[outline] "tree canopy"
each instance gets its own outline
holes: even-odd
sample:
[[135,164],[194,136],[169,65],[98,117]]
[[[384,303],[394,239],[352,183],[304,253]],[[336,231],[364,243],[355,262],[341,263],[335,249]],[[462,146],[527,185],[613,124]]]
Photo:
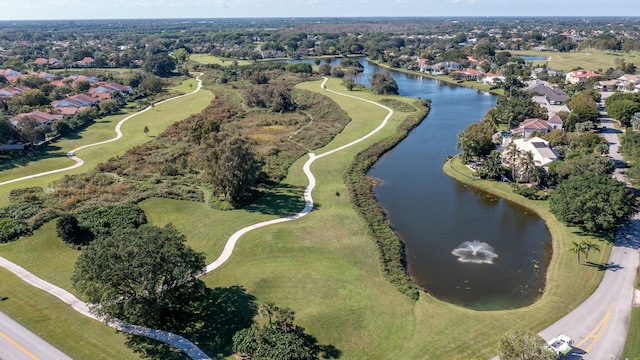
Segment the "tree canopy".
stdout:
[[607,233],[615,231],[618,226],[630,220],[632,216],[637,210],[635,197],[625,184],[608,176],[593,176],[582,175],[572,177],[560,183],[550,199],[550,211],[561,221],[570,226],[577,226],[590,233]]
[[503,360],[553,360],[557,358],[556,353],[548,347],[548,345],[543,338],[533,332],[522,330],[516,330],[507,333],[501,340],[499,347],[499,357]]
[[151,74],[162,77],[166,77],[171,76],[176,67],[176,61],[165,52],[159,52],[151,55],[146,58],[142,66],[143,70]]
[[171,224],[161,228],[148,225],[144,225],[138,228],[129,228],[105,237],[99,237],[85,247],[76,262],[72,279],[72,284],[82,297],[91,304],[92,310],[108,319],[117,318],[136,324],[153,327],[161,325],[167,313],[184,311],[202,288],[202,283],[194,277],[205,268],[205,258],[203,253],[198,253],[186,245],[185,238]]
[[386,73],[377,73],[372,75],[372,81],[371,79],[372,89],[374,94],[383,95],[398,95],[398,86],[394,78],[390,74]]

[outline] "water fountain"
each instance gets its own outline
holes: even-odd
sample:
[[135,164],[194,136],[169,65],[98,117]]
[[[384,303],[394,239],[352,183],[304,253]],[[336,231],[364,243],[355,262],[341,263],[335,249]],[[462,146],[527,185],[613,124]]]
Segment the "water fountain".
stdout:
[[492,264],[494,258],[498,257],[493,248],[487,243],[478,241],[474,239],[473,241],[465,241],[457,248],[451,252],[453,255],[458,256],[458,260],[462,262],[467,262],[481,264],[483,263]]

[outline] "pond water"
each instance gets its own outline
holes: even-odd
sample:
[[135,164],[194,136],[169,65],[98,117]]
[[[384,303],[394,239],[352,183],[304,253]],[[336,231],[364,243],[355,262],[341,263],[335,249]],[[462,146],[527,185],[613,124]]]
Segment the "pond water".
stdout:
[[525,61],[542,61],[547,60],[547,57],[541,56],[521,56],[521,58]]
[[[458,133],[470,124],[479,120],[496,102],[495,96],[470,89],[400,72],[390,72],[398,84],[401,95],[432,100],[432,107],[429,115],[409,136],[383,157],[371,168],[369,176],[380,179],[382,183],[374,188],[379,205],[384,209],[392,227],[405,244],[409,275],[431,295],[444,301],[479,310],[490,310],[522,307],[535,302],[544,289],[546,269],[551,256],[550,234],[543,220],[526,209],[509,202],[462,185],[444,174],[441,168],[446,158],[459,152],[455,147]],[[368,85],[371,74],[385,70],[361,58],[365,70],[355,81]]]

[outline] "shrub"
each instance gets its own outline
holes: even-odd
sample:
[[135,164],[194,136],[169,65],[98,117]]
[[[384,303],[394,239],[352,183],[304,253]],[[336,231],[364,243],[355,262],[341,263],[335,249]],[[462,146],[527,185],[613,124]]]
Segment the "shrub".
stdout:
[[8,218],[25,220],[37,214],[40,209],[38,205],[26,203],[20,203],[12,204],[0,209],[0,218]]
[[86,245],[93,240],[93,234],[86,228],[80,225],[76,217],[70,214],[63,214],[58,220],[56,224],[57,234],[66,244],[76,247]]
[[109,236],[125,228],[136,228],[145,223],[146,223],[146,218],[142,209],[135,205],[123,204],[100,206],[92,206],[81,209],[76,213],[76,217],[79,224],[91,231],[94,237],[100,237]]
[[25,221],[21,219],[7,218],[0,218],[0,243],[4,243],[15,240],[21,236],[30,234],[31,232]]

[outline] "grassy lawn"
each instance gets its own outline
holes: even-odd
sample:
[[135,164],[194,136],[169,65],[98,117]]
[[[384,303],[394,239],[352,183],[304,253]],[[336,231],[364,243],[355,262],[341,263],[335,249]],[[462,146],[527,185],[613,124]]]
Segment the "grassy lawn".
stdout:
[[569,71],[576,68],[583,68],[594,71],[601,69],[605,71],[609,68],[616,68],[615,63],[616,59],[623,59],[627,62],[631,62],[635,64],[640,64],[640,53],[606,52],[593,49],[576,52],[548,52],[526,51],[511,51],[512,54],[520,56],[538,56],[547,57],[547,60],[539,60],[533,61],[534,65],[541,65],[546,63],[550,68],[558,70]]
[[237,61],[238,65],[247,65],[253,62],[250,60],[240,60],[228,58],[219,57],[208,54],[192,54],[189,59],[192,61],[207,64],[217,64],[223,66],[228,66],[232,65],[234,61]]
[[[134,359],[139,358],[124,345],[125,336],[121,334],[116,334],[115,330],[97,321],[88,318],[78,313],[56,298],[30,285],[4,269],[0,269],[0,282],[2,286],[0,290],[0,310],[64,352],[72,358],[77,359]],[[51,261],[57,261],[46,253],[46,257],[41,257],[42,264]]]
[[[200,111],[209,104],[213,96],[210,91],[203,89],[200,92],[156,106],[152,109],[129,120],[122,127],[123,137],[117,141],[81,150],[76,154],[85,161],[84,166],[71,171],[0,186],[0,206],[8,205],[8,194],[11,189],[34,186],[44,186],[66,174],[72,174],[86,172],[105,160],[123,153],[127,149],[146,142],[161,133],[169,125]],[[96,123],[68,139],[63,139],[51,145],[53,151],[44,156],[43,160],[15,164],[15,166],[0,172],[0,182],[58,168],[72,165],[73,161],[65,157],[66,153],[80,146],[110,139],[116,136],[114,129],[116,124],[127,115],[138,110],[131,110],[127,113],[99,119]],[[188,88],[189,83],[195,88],[195,80],[191,79],[179,87]],[[146,125],[149,130],[148,136],[142,131]]]
[[[355,153],[366,146],[367,142],[320,160],[312,167],[319,183],[313,194],[318,206],[311,214],[297,221],[257,230],[242,238],[229,262],[204,278],[210,286],[242,285],[262,301],[273,301],[279,305],[292,307],[296,312],[298,321],[324,344],[332,344],[342,351],[344,358],[487,358],[495,355],[499,339],[507,331],[516,328],[526,328],[539,331],[570,311],[595,289],[604,274],[592,268],[576,264],[575,254],[568,252],[568,246],[578,235],[575,229],[568,229],[557,222],[543,203],[524,203],[546,219],[554,240],[554,259],[548,270],[548,289],[538,302],[526,308],[506,311],[478,312],[443,303],[423,293],[420,300],[414,303],[397,292],[382,276],[376,247],[370,240],[360,219],[351,208],[340,176]],[[378,124],[381,112],[372,105],[326,93],[341,105],[354,120],[328,148],[334,148]],[[293,166],[285,183],[291,186],[303,186],[307,182],[300,168],[305,159],[301,159]],[[519,200],[509,189],[494,183],[481,185],[501,196]],[[396,115],[387,129],[374,137],[378,139],[388,134],[399,123],[401,115]],[[593,262],[606,262],[611,247],[603,245],[603,251],[593,258]],[[328,88],[341,90],[337,80],[330,80]],[[300,86],[314,91],[318,83],[307,83]],[[375,98],[368,92],[350,92],[354,95]],[[336,190],[345,196],[335,196]]]
[[[230,260],[217,270],[202,278],[211,287],[241,284],[261,301],[273,301],[279,306],[290,306],[296,313],[296,322],[303,326],[323,344],[331,344],[341,351],[343,359],[445,359],[488,358],[495,355],[499,339],[509,329],[524,328],[540,331],[581,303],[595,288],[604,274],[592,268],[576,264],[576,256],[568,250],[569,244],[579,236],[576,230],[564,227],[549,213],[546,203],[530,201],[512,193],[508,185],[474,180],[472,185],[528,206],[546,220],[554,241],[554,256],[547,274],[547,290],[538,302],[526,308],[506,311],[478,312],[447,304],[422,293],[419,301],[414,302],[399,293],[382,275],[377,247],[369,237],[364,224],[352,207],[342,175],[355,154],[378,140],[390,135],[408,113],[396,112],[388,126],[374,136],[348,149],[317,160],[312,167],[318,184],[312,193],[316,206],[310,214],[298,220],[255,230],[241,238]],[[304,156],[293,165],[281,186],[252,206],[242,210],[223,212],[210,209],[204,204],[162,199],[151,199],[141,203],[150,222],[159,225],[171,222],[187,236],[189,244],[198,250],[206,252],[208,262],[216,258],[229,235],[245,225],[302,210],[302,191],[308,183],[301,166],[308,159]],[[46,338],[74,357],[94,358],[71,352],[91,334],[91,324],[84,324],[80,315],[64,313],[70,311],[58,302],[23,283],[5,272],[0,272],[0,281],[11,286],[10,299],[0,303],[0,309],[32,329],[40,329]],[[49,223],[32,236],[0,247],[0,253],[61,286],[67,287],[75,251],[65,248],[54,235],[44,235],[54,231]],[[319,88],[320,81],[301,84],[300,88],[319,92],[333,98],[353,119],[329,145],[313,152],[319,154],[347,143],[367,133],[379,125],[387,111],[373,105],[324,91]],[[75,335],[65,331],[60,340],[52,340],[60,329],[45,326],[42,316],[79,318],[72,325],[87,332]],[[346,92],[338,79],[331,79],[327,85],[331,89],[370,99],[381,99],[367,91]],[[592,255],[592,262],[606,262],[611,248],[603,245],[603,251]],[[41,300],[44,308],[38,312],[32,311],[29,304]],[[132,134],[143,134],[144,120],[131,129]],[[98,324],[96,328],[116,337],[112,330]],[[123,353],[109,358],[131,358],[130,354]],[[51,252],[58,258],[47,264]],[[415,99],[392,97],[410,103]],[[25,304],[8,301],[26,299]],[[110,354],[119,347],[111,345]],[[457,164],[462,172],[467,168]]]

